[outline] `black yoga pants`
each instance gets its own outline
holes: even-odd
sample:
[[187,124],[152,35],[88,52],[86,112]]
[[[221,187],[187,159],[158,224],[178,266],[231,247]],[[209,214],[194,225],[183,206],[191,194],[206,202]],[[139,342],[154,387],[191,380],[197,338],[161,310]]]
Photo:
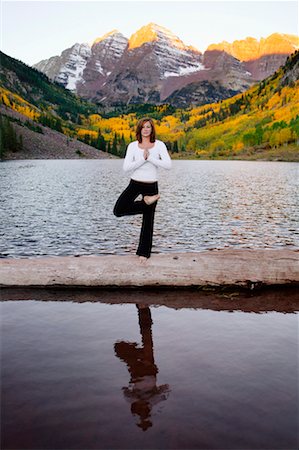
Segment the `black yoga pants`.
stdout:
[[128,215],[143,214],[142,224],[138,248],[136,252],[137,255],[149,258],[151,253],[153,233],[154,218],[157,201],[151,205],[147,205],[144,200],[134,201],[140,194],[143,196],[158,194],[158,183],[156,182],[147,183],[138,181],[131,179],[129,185],[122,193],[116,202],[113,212],[117,217],[120,217]]

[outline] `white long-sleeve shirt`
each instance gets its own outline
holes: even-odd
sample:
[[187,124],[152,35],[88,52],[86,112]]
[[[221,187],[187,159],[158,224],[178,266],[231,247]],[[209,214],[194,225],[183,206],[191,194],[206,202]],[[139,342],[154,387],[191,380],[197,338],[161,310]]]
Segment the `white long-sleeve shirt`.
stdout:
[[131,142],[127,148],[125,159],[123,165],[123,171],[128,172],[133,171],[131,178],[136,181],[153,182],[158,180],[158,168],[161,167],[165,169],[170,169],[172,164],[166,145],[161,140],[156,140],[153,147],[149,151],[149,156],[147,160],[144,159],[144,150],[138,146],[138,141]]

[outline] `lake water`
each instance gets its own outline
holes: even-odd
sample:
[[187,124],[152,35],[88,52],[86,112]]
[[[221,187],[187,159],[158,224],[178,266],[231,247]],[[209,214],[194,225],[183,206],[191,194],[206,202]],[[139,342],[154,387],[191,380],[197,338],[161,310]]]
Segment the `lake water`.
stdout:
[[[2,296],[1,309],[2,320],[1,378],[2,405],[1,420],[1,449],[47,449],[51,450],[92,449],[160,449],[295,450],[298,446],[298,316],[294,312],[294,297],[287,292],[277,290],[262,297],[239,298],[235,296],[215,298],[211,292],[206,299],[198,292],[141,292],[65,291],[39,291],[43,299],[36,294],[10,291]],[[159,302],[163,300],[169,305],[151,305],[152,301]],[[193,304],[192,308],[181,305]]]
[[[156,291],[49,290],[1,290],[1,447],[5,450],[139,449],[289,450],[298,448],[298,292],[277,289],[272,292],[255,293],[223,292],[219,298],[212,292]],[[199,251],[216,248],[298,248],[298,167],[297,163],[224,161],[174,161],[172,171],[161,171],[159,185],[161,196],[156,212],[153,252]],[[139,236],[141,217],[116,218],[112,212],[115,201],[129,181],[122,171],[122,160],[39,160],[35,161],[7,161],[0,164],[1,219],[0,254],[2,258],[15,258],[66,255],[135,253]]]
[[[227,161],[173,161],[173,170],[160,172],[159,188],[161,196],[156,211],[153,253],[195,251],[218,248],[293,248],[299,246],[298,171],[298,163]],[[122,160],[25,160],[21,161],[5,161],[0,163],[0,210],[1,214],[0,257],[34,257],[66,255],[135,254],[139,237],[141,216],[117,218],[113,215],[113,207],[118,196],[128,184],[129,178],[122,173]]]

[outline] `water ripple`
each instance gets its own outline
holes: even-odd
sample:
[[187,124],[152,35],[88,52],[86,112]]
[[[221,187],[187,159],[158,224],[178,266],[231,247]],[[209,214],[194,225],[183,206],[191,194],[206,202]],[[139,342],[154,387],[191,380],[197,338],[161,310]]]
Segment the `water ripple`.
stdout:
[[[196,251],[217,248],[291,248],[299,246],[298,231],[298,163],[227,161],[174,161],[172,171],[161,171],[159,185],[161,196],[156,212],[153,253],[165,252]],[[122,160],[36,160],[29,163],[24,161],[5,161],[0,164],[0,211],[2,216],[0,235],[0,256],[17,258],[50,255],[122,254],[135,253],[139,237],[141,216],[118,218],[113,215],[113,206],[118,196],[128,183],[128,177],[122,174]]]

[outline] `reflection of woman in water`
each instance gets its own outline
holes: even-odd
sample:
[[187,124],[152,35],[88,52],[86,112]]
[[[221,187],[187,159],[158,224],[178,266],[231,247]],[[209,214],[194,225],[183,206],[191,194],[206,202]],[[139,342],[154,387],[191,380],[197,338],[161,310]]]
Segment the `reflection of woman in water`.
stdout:
[[149,307],[143,307],[136,305],[138,309],[139,322],[143,345],[141,348],[137,346],[137,343],[131,343],[122,341],[116,343],[114,347],[116,355],[127,364],[131,377],[129,387],[124,387],[123,391],[126,398],[131,404],[131,411],[133,415],[139,415],[140,421],[137,425],[145,431],[152,426],[151,417],[151,411],[153,406],[166,399],[169,392],[169,387],[167,384],[160,386],[156,386],[158,369],[154,361],[152,336],[151,329],[152,321]]

